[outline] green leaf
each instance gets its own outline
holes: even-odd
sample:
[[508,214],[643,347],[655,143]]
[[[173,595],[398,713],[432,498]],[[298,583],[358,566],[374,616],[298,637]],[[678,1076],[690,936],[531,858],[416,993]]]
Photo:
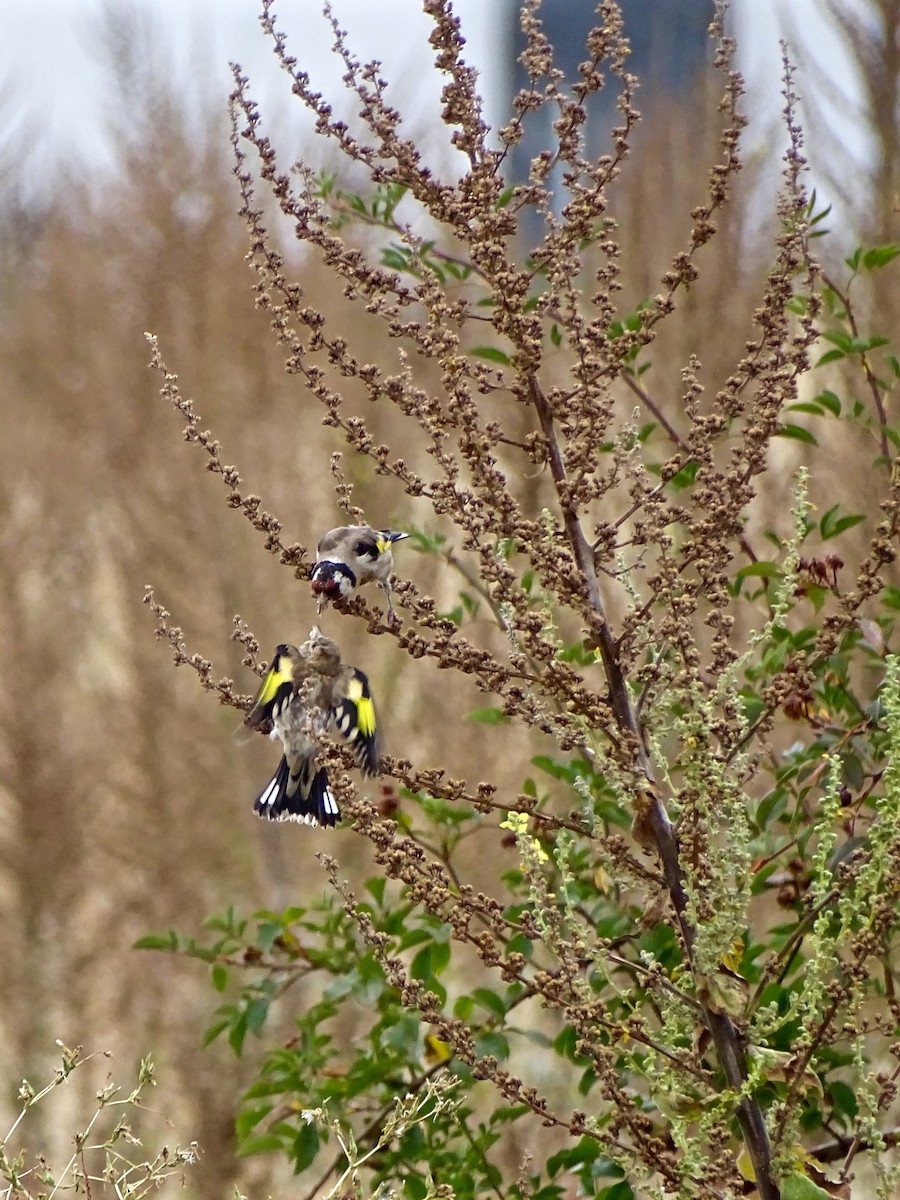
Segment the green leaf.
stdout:
[[469,351],[469,356],[483,359],[487,361],[503,365],[510,365],[511,360],[508,355],[498,348],[489,346],[477,347]]
[[369,878],[366,882],[365,887],[372,896],[379,907],[383,906],[386,886],[386,878],[377,876]]
[[840,399],[833,391],[828,390],[824,390],[815,397],[816,402],[836,416],[840,416],[842,407]]
[[478,723],[482,723],[491,725],[510,724],[511,718],[499,708],[491,707],[486,707],[473,710],[466,714],[466,719]]
[[797,440],[812,445],[818,445],[817,439],[811,432],[803,427],[788,422],[777,431],[775,436]]
[[304,1120],[295,1138],[291,1153],[294,1163],[296,1172],[302,1171],[313,1162],[319,1150],[320,1138],[318,1130],[313,1123]]
[[555,347],[560,347],[562,340],[562,335],[557,324],[552,324],[550,331],[550,340]]
[[690,486],[694,482],[700,464],[695,460],[691,460],[684,465],[668,482],[670,486],[679,489]]
[[432,952],[431,956],[432,968],[435,974],[439,974],[446,968],[450,961],[451,953],[449,942],[445,941],[441,942],[433,942],[431,948]]
[[557,659],[562,662],[574,663],[580,666],[591,666],[597,663],[597,655],[595,651],[587,649],[583,642],[579,641],[558,651],[556,655]]
[[481,987],[474,989],[471,998],[502,1020],[506,1015],[506,1005],[500,995],[493,991],[487,988]]
[[852,341],[852,348],[855,353],[862,354],[885,345],[889,344],[890,339],[881,335],[874,335],[867,338],[854,338]]
[[508,1058],[510,1052],[508,1040],[504,1034],[495,1030],[481,1033],[476,1037],[476,1051],[479,1056],[491,1055],[502,1061]]
[[835,505],[824,514],[819,523],[820,532],[822,540],[827,540],[865,520],[865,514],[851,514],[841,517],[837,515],[840,509],[840,505]]
[[228,974],[227,969],[222,963],[217,963],[212,966],[211,974],[212,984],[216,991],[223,992],[227,986]]
[[177,950],[179,945],[179,938],[176,930],[170,930],[165,934],[146,934],[132,943],[132,949]]
[[248,1030],[255,1034],[259,1034],[266,1020],[268,1014],[270,1003],[269,998],[257,998],[250,1002],[246,1010],[246,1022]]
[[240,1158],[282,1150],[284,1146],[283,1139],[271,1132],[250,1137],[240,1143],[237,1149],[237,1154]]
[[818,416],[822,415],[823,411],[819,404],[811,402],[804,402],[793,404],[787,407],[787,411],[800,412]]
[[434,945],[429,942],[415,955],[410,966],[410,974],[413,978],[428,984],[434,977],[433,955]]
[[870,270],[878,269],[886,265],[900,254],[900,243],[891,243],[885,245],[874,247],[866,251],[862,257],[862,264],[865,269]]
[[622,1180],[598,1193],[598,1200],[634,1200],[634,1192],[627,1180]]
[[826,352],[818,359],[815,365],[820,366],[825,365],[831,362],[844,359],[846,355],[843,351],[835,349]]
[[864,252],[862,247],[858,247],[850,256],[845,259],[846,265],[854,272],[858,270]]
[[781,1194],[782,1200],[830,1200],[829,1193],[814,1183],[807,1176],[798,1172],[794,1172],[781,1179]]
[[836,1114],[839,1114],[848,1121],[856,1116],[858,1112],[858,1103],[855,1091],[844,1082],[839,1080],[833,1080],[827,1084],[827,1092]]
[[205,1048],[218,1038],[230,1024],[230,1020],[227,1016],[217,1021],[206,1030],[203,1035],[201,1044]]
[[404,271],[409,268],[409,255],[401,253],[392,249],[383,250],[382,257],[382,265],[395,270]]
[[229,1044],[237,1057],[242,1054],[243,1044],[246,1037],[247,1027],[246,1014],[241,1013],[232,1022],[229,1030],[228,1037]]
[[780,569],[776,563],[769,561],[761,560],[744,567],[741,567],[737,573],[737,577],[741,579],[748,577],[774,578],[779,577],[781,573]]
[[239,1142],[243,1143],[248,1136],[272,1110],[272,1103],[261,1105],[245,1105],[239,1112],[235,1121],[235,1129]]
[[823,339],[830,342],[837,347],[842,350],[849,353],[853,350],[854,341],[853,336],[842,330],[832,330],[828,331],[823,331],[821,335]]

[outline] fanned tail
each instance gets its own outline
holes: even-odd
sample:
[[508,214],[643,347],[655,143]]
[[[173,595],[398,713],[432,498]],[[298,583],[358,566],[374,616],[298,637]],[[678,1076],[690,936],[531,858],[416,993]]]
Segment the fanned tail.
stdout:
[[315,826],[333,827],[340,818],[340,811],[330,788],[326,768],[317,768],[314,759],[307,757],[300,759],[292,770],[286,757],[282,756],[277,771],[254,802],[254,811],[262,818],[278,821],[294,821]]

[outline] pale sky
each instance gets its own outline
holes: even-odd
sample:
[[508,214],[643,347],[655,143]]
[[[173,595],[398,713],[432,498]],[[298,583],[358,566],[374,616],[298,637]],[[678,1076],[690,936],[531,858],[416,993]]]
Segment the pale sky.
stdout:
[[[108,110],[109,49],[98,42],[95,25],[100,14],[143,13],[149,36],[182,91],[196,89],[223,106],[230,87],[227,60],[237,58],[254,80],[253,95],[264,104],[284,105],[291,102],[258,22],[256,0],[0,0],[0,101],[5,102],[4,122],[0,122],[0,163],[10,170],[6,149],[26,135],[33,156],[16,154],[15,168],[22,171],[22,194],[39,194],[45,171],[108,166],[108,145],[102,136]],[[786,31],[779,17],[788,11],[793,26],[816,61],[849,97],[851,104],[827,118],[847,145],[856,147],[862,162],[870,151],[854,129],[849,111],[856,88],[842,46],[829,32],[819,13],[819,0],[734,0],[732,11],[743,68],[753,97],[749,110],[764,117],[748,132],[744,152],[754,152],[754,141],[771,154],[772,129],[781,106],[779,37]],[[408,96],[419,111],[437,110],[437,79],[428,69],[430,24],[416,0],[333,0],[334,11],[361,57],[382,59],[388,79],[402,81],[404,97],[396,102],[405,109]],[[289,34],[291,51],[310,72],[317,87],[339,96],[339,67],[329,49],[331,38],[317,0],[280,0],[277,10],[280,25]],[[467,43],[466,58],[480,69],[492,124],[502,123],[492,64],[507,9],[504,0],[456,0]],[[857,8],[864,18],[865,0],[842,0]]]

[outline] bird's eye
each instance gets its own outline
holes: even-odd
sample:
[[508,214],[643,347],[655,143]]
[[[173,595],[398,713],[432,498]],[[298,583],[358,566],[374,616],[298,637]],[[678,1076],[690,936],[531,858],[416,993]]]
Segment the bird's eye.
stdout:
[[362,540],[358,540],[354,547],[354,551],[357,556],[375,558],[377,555],[377,546],[370,541]]

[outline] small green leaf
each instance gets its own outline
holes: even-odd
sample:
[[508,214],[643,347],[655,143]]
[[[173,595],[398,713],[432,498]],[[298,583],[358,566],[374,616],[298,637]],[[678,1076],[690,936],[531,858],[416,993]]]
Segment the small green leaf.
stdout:
[[239,1144],[237,1148],[237,1155],[241,1158],[282,1150],[284,1146],[283,1139],[272,1133],[266,1133],[249,1137]]
[[147,934],[136,940],[132,945],[132,949],[143,949],[176,950],[179,944],[178,933],[170,929],[166,934]]
[[811,432],[803,427],[791,423],[787,423],[778,430],[775,436],[796,440],[803,442],[810,445],[818,445],[817,439]]
[[503,1019],[506,1014],[506,1006],[502,998],[495,992],[487,988],[479,987],[474,990],[472,994],[472,998],[498,1018]]
[[260,1105],[244,1105],[237,1115],[235,1122],[235,1131],[240,1142],[244,1141],[260,1123],[272,1110],[272,1103],[268,1103]]
[[205,1048],[220,1036],[229,1025],[230,1021],[228,1017],[224,1017],[217,1021],[206,1030],[203,1035],[201,1044]]
[[820,532],[822,540],[827,540],[836,536],[845,530],[854,526],[865,520],[865,514],[849,514],[842,517],[838,516],[840,505],[835,505],[824,514],[819,523]]
[[694,482],[699,468],[699,464],[696,460],[691,460],[684,465],[669,481],[669,485],[677,489],[688,487]]
[[391,248],[382,252],[382,265],[395,270],[404,271],[408,269],[409,265],[409,255],[404,255]]
[[891,243],[881,246],[873,247],[865,252],[862,257],[862,264],[865,269],[870,270],[881,268],[889,263],[900,254],[900,243]]
[[850,256],[845,259],[846,265],[854,272],[858,270],[859,268],[863,253],[864,253],[862,247],[858,247]]
[[827,1083],[827,1093],[835,1112],[846,1118],[851,1119],[858,1114],[858,1104],[856,1093],[844,1081],[834,1080]]
[[365,884],[366,888],[372,896],[379,907],[383,906],[386,886],[386,878],[376,876],[368,879]]
[[889,343],[890,339],[881,335],[874,335],[867,338],[856,338],[852,339],[852,349],[854,353],[862,354],[885,345]]
[[224,991],[227,985],[228,975],[227,969],[222,963],[217,963],[212,966],[211,976],[213,987],[220,993]]
[[844,359],[847,355],[841,350],[833,349],[823,354],[817,361],[815,365],[820,366],[825,365],[831,362]]
[[473,710],[466,714],[466,719],[477,723],[481,723],[493,725],[508,724],[511,718],[499,708],[491,707],[486,707]]
[[833,391],[828,390],[824,390],[815,397],[816,402],[836,416],[840,416],[842,407],[840,399]]
[[823,414],[822,408],[817,403],[811,402],[800,402],[802,403],[793,404],[787,407],[787,411],[801,412],[819,416]]
[[852,352],[854,340],[851,335],[842,330],[830,330],[828,331],[823,331],[821,335],[823,339],[830,342],[838,348],[847,352]]
[[294,1142],[291,1153],[294,1163],[295,1172],[300,1172],[312,1163],[318,1153],[320,1142],[319,1132],[313,1123],[303,1120]]
[[431,957],[432,969],[435,974],[439,974],[446,968],[450,961],[451,953],[449,942],[445,941],[437,941],[432,943],[431,951],[432,949]]
[[231,1023],[228,1035],[228,1041],[235,1055],[239,1058],[242,1053],[243,1045],[247,1031],[246,1013],[241,1013]]
[[793,1172],[782,1179],[780,1184],[782,1200],[830,1200],[829,1193],[814,1183],[806,1176],[798,1172]]
[[550,331],[550,337],[552,344],[556,347],[560,347],[562,340],[562,335],[557,324],[552,324]]
[[764,560],[758,561],[740,569],[737,573],[738,578],[753,577],[772,578],[780,576],[780,569],[776,563]]
[[508,355],[496,347],[486,346],[477,347],[469,351],[470,356],[483,359],[487,361],[503,365],[510,365],[511,360]]
[[246,1010],[246,1020],[247,1028],[255,1034],[259,1034],[266,1020],[268,1014],[270,1003],[269,999],[260,997],[251,1001]]

